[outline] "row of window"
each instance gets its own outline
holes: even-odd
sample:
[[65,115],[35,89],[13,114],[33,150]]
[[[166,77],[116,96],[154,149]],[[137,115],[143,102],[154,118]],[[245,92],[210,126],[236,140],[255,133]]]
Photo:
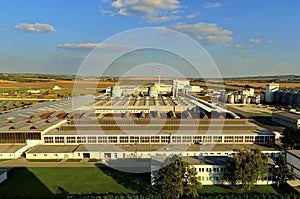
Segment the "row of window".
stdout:
[[207,172],[212,173],[212,172],[216,173],[221,172],[226,172],[226,168],[220,167],[222,168],[198,168],[198,172]]
[[169,142],[176,143],[203,143],[201,142],[208,143],[251,143],[255,142],[260,143],[268,142],[272,140],[272,136],[66,136],[66,138],[63,136],[44,136],[44,143],[119,143],[123,144],[128,143],[171,143]]

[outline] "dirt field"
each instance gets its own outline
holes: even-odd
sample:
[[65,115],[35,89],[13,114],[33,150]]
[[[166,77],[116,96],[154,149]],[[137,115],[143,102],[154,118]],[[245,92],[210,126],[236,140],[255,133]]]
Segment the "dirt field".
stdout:
[[[235,81],[225,81],[226,86],[227,85],[234,86],[238,86],[242,87],[248,85],[251,87],[257,88],[261,87],[261,88],[265,89],[266,83],[254,82],[247,82],[241,81],[243,82]],[[300,83],[279,83],[280,88],[300,88]]]

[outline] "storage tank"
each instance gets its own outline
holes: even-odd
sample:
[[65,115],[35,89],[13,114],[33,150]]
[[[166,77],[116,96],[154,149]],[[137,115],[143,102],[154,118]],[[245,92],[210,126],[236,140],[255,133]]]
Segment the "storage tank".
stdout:
[[246,104],[247,100],[247,96],[245,95],[243,95],[241,100],[243,104]]
[[247,97],[246,103],[249,104],[251,104],[252,98],[253,97],[248,96],[250,97]]
[[119,86],[115,86],[111,88],[111,96],[114,97],[121,97],[122,96],[122,92],[123,92],[121,88]]
[[234,104],[234,95],[230,94],[229,96],[228,94],[228,103],[230,104]]
[[240,103],[241,101],[241,95],[237,94],[234,94],[234,102],[236,103]]
[[156,86],[151,86],[153,87],[149,87],[148,93],[149,97],[158,97],[158,90]]

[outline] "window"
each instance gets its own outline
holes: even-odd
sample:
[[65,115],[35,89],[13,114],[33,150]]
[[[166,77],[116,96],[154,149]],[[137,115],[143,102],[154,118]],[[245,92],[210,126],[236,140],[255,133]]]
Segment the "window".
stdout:
[[149,143],[150,139],[149,136],[141,136],[140,139],[140,143]]
[[193,142],[196,143],[201,143],[202,141],[202,136],[194,136],[193,138]]
[[67,143],[76,143],[75,140],[75,136],[69,137],[68,135],[66,138]]
[[191,143],[192,141],[192,137],[190,136],[182,136],[182,142],[185,143]]
[[256,136],[255,138],[255,142],[258,143],[263,143],[264,141],[264,136]]
[[57,155],[59,154],[54,154],[55,157],[59,156]]
[[54,143],[54,141],[53,137],[44,137],[44,143]]
[[117,139],[118,141],[117,136],[108,136],[108,139],[109,143],[117,143]]
[[47,154],[44,154],[44,156],[47,156]]
[[172,136],[172,142],[177,143],[181,143],[181,136]]
[[222,141],[222,136],[213,136],[213,142],[216,142],[221,143]]
[[151,143],[159,143],[160,141],[160,137],[158,136],[151,136]]
[[98,143],[107,143],[107,137],[105,136],[98,136]]
[[254,136],[245,136],[245,142],[249,143],[253,143],[254,141]]
[[119,139],[120,139],[120,143],[128,143],[129,141],[129,137],[127,136],[120,136]]
[[64,137],[55,137],[55,143],[64,143]]
[[225,136],[224,139],[224,143],[233,143],[233,136]]
[[130,143],[139,143],[139,137],[137,136],[130,136]]
[[170,141],[170,136],[161,136],[161,143],[169,143]]
[[97,143],[96,136],[88,136],[87,138],[87,142],[90,143]]
[[203,142],[212,142],[212,136],[203,136]]
[[242,143],[243,141],[243,136],[234,136],[234,142],[238,143]]
[[77,143],[86,143],[86,137],[84,137],[78,136],[77,139]]

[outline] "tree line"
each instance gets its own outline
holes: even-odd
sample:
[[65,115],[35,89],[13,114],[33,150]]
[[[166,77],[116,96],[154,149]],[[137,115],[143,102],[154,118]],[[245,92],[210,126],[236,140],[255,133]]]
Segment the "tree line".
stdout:
[[300,128],[298,128],[289,126],[287,127],[286,127],[282,133],[283,136],[280,138],[282,145],[284,149],[292,149],[290,150],[296,149],[300,149]]
[[[277,184],[279,186],[285,183],[290,176],[290,172],[287,165],[286,159],[282,156],[276,158],[272,166],[268,164],[268,156],[257,149],[251,150],[238,149],[235,156],[231,157],[228,157],[226,165],[226,171],[223,176],[225,181],[229,184],[238,188],[241,192],[248,191],[260,180],[263,180],[267,177],[271,177]],[[174,156],[169,158],[163,163],[162,167],[154,177],[154,188],[160,198],[206,198],[201,193],[201,188],[202,186],[199,175],[197,175],[197,170],[189,162],[183,161],[180,157]],[[269,176],[266,175],[269,169]],[[273,196],[268,197],[273,199]]]

